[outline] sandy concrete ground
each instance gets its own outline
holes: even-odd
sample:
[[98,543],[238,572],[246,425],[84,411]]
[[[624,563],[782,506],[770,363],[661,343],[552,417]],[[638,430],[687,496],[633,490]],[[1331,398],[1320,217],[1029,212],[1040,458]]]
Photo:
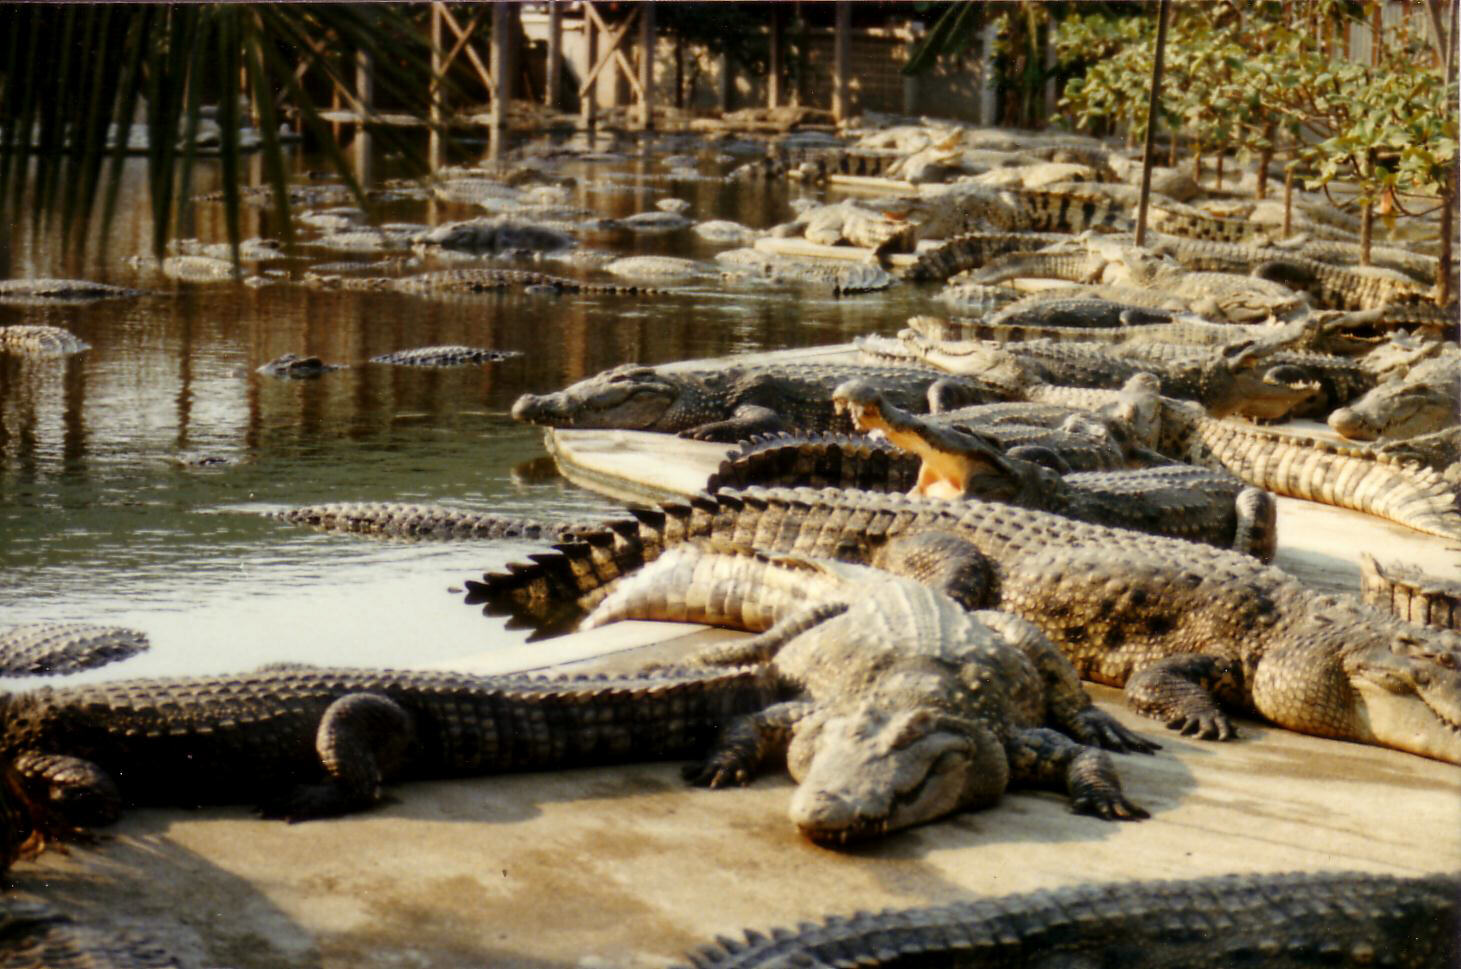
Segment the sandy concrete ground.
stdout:
[[275,967],[659,967],[714,937],[852,910],[939,902],[1096,880],[1191,877],[1230,872],[1357,869],[1404,874],[1461,869],[1461,769],[1397,752],[1312,738],[1245,722],[1241,741],[1219,745],[1180,738],[1124,711],[1115,691],[1091,687],[1103,707],[1166,745],[1158,755],[1117,758],[1128,793],[1153,813],[1146,822],[1117,824],[1070,814],[1061,797],[1012,792],[997,807],[901,833],[851,852],[825,849],[801,839],[786,817],[791,784],[784,776],[765,776],[746,789],[710,791],[685,787],[671,763],[399,786],[382,808],[355,817],[294,825],[258,820],[246,808],[132,811],[101,843],[16,866],[13,885],[94,922],[144,927],[183,955],[185,966]]

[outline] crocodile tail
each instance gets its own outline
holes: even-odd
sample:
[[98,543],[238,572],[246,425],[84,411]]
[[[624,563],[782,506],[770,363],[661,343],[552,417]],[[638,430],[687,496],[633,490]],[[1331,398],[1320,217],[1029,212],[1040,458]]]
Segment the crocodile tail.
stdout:
[[726,487],[770,486],[855,488],[861,490],[907,492],[917,479],[919,460],[885,442],[863,436],[831,434],[766,436],[756,438],[728,456],[707,483],[706,491],[715,492]]
[[598,527],[571,522],[553,522],[483,513],[437,505],[419,505],[404,503],[331,503],[293,508],[273,515],[284,521],[325,531],[335,531],[411,540],[483,540],[516,539],[562,541]]

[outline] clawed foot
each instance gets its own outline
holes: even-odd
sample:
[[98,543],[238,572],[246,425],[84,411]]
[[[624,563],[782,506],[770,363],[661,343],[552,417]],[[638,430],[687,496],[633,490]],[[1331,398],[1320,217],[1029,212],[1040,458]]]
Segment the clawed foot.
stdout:
[[1166,726],[1185,736],[1191,736],[1198,739],[1223,741],[1236,738],[1238,734],[1237,729],[1221,711],[1201,714],[1179,714],[1166,720]]
[[1072,809],[1074,813],[1094,815],[1106,820],[1131,821],[1149,818],[1149,812],[1130,801],[1118,792],[1103,792],[1089,792],[1072,799]]
[[1127,728],[1109,714],[1095,707],[1089,707],[1076,715],[1071,726],[1078,739],[1087,744],[1122,753],[1143,753],[1150,754],[1161,748],[1160,744],[1149,740]]
[[719,788],[732,785],[745,786],[753,779],[754,765],[749,758],[731,749],[722,749],[711,754],[703,763],[688,765],[683,772],[684,780],[697,786]]

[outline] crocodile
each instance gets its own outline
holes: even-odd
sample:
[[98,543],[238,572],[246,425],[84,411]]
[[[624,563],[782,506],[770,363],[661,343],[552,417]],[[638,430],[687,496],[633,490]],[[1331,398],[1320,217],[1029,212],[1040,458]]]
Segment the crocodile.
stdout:
[[1087,328],[1135,328],[1153,324],[1171,323],[1175,317],[1172,312],[1105,299],[1086,297],[1062,298],[1057,296],[1030,300],[1020,300],[1000,310],[986,321],[991,324],[1046,327]]
[[9,763],[37,815],[52,811],[81,829],[111,824],[126,806],[255,802],[267,816],[297,821],[358,812],[379,802],[383,782],[698,756],[707,748],[723,722],[773,703],[776,691],[761,671],[675,672],[626,678],[512,675],[487,677],[451,672],[302,667],[215,676],[124,680],[0,695],[0,762]]
[[1090,187],[1025,189],[1021,188],[992,189],[976,185],[960,184],[919,200],[924,214],[918,224],[919,238],[948,238],[965,233],[982,231],[1078,233],[1086,231],[1129,232],[1133,225],[1125,205]]
[[1296,969],[1300,967],[1385,965],[1397,969],[1452,969],[1461,959],[1461,878],[1448,874],[1401,877],[1354,872],[1310,872],[1277,874],[1237,874],[1191,880],[1096,883],[932,906],[858,913],[768,932],[746,931],[743,939],[722,938],[689,954],[680,969],[767,969],[797,966],[818,969],[894,969],[921,965],[981,969],[1064,966],[1121,969]]
[[998,311],[1015,300],[1015,296],[1008,288],[967,283],[955,282],[944,285],[937,298],[952,310],[967,317],[971,315],[982,319]]
[[522,356],[522,351],[483,348],[455,345],[445,345],[415,348],[378,355],[370,358],[370,362],[396,365],[426,367],[443,367],[490,363]]
[[388,538],[419,540],[462,540],[517,539],[562,541],[593,530],[594,526],[576,522],[558,522],[510,518],[439,505],[395,503],[345,502],[299,506],[270,514],[279,520],[324,531],[362,534]]
[[49,278],[21,278],[0,280],[0,303],[29,303],[80,302],[116,298],[126,298],[141,295],[139,290],[84,280]]
[[1347,439],[1363,441],[1409,438],[1445,429],[1456,424],[1461,414],[1461,352],[1453,351],[1416,364],[1404,376],[1382,383],[1357,400],[1329,415],[1328,426]]
[[869,203],[848,200],[815,207],[799,213],[792,221],[775,226],[770,231],[771,236],[781,238],[804,237],[807,241],[822,245],[844,244],[869,250],[878,255],[894,252],[910,252],[915,248],[915,225],[903,218],[894,218],[882,207],[870,207]]
[[853,380],[834,390],[834,403],[849,414],[857,430],[881,432],[891,443],[918,456],[922,464],[911,493],[933,497],[992,500],[1060,514],[1081,520],[1235,549],[1268,562],[1276,552],[1276,504],[1265,491],[1245,486],[1233,475],[1191,468],[1172,468],[1133,472],[1099,472],[1064,476],[1046,467],[1005,454],[997,441],[965,425],[921,420],[889,404],[870,383]]
[[850,429],[832,405],[831,390],[845,380],[859,377],[875,381],[898,406],[917,411],[947,409],[965,404],[1015,398],[1017,390],[989,382],[956,376],[925,368],[811,364],[767,364],[691,369],[663,370],[630,364],[599,373],[552,394],[520,396],[511,410],[514,419],[554,427],[643,430],[672,433],[703,440],[736,441],[752,434],[785,431],[846,431]]
[[946,280],[962,272],[981,268],[994,259],[1007,253],[1028,251],[1068,239],[1067,234],[1052,232],[988,232],[980,231],[958,234],[937,245],[920,252],[915,260],[904,272],[904,278],[914,282]]
[[0,897],[0,963],[0,969],[179,969],[184,963],[145,934],[135,930],[107,930],[83,923],[38,900],[7,895]]
[[824,260],[803,260],[768,254],[752,249],[736,249],[717,254],[716,261],[728,267],[721,275],[728,280],[747,278],[760,279],[779,284],[823,284],[829,286],[834,296],[880,291],[891,287],[896,281],[892,275],[878,266],[864,263],[849,264]]
[[1399,272],[1378,267],[1343,267],[1296,255],[1286,255],[1257,266],[1252,273],[1257,278],[1274,280],[1292,288],[1308,291],[1320,307],[1353,310],[1373,309],[1391,305],[1435,303],[1435,292],[1433,287],[1419,283]]
[[842,175],[864,177],[883,177],[891,167],[905,157],[902,153],[839,148],[769,149],[767,155],[742,164],[731,170],[725,177],[729,180],[765,180],[784,177],[794,177],[806,182],[821,183],[831,176]]
[[1361,553],[1361,592],[1365,601],[1400,618],[1416,624],[1461,630],[1461,581],[1425,575],[1416,570],[1397,564],[1383,566],[1369,553]]
[[704,263],[694,260],[677,257],[658,255],[637,255],[616,259],[604,265],[604,271],[617,276],[632,278],[677,279],[689,279],[713,274],[713,270]]
[[1376,446],[1376,453],[1380,459],[1405,464],[1412,464],[1428,468],[1440,474],[1443,479],[1461,488],[1461,423],[1444,429],[1410,438],[1381,443]]
[[1131,351],[1135,359],[1127,359],[1108,346],[1057,343],[1037,341],[1001,345],[978,342],[931,341],[909,331],[899,342],[867,337],[854,341],[864,356],[877,360],[906,359],[958,374],[996,380],[1026,388],[1037,385],[1115,389],[1139,373],[1156,375],[1162,394],[1199,403],[1208,413],[1219,417],[1234,413],[1270,419],[1282,417],[1315,399],[1324,388],[1303,369],[1285,365],[1269,366],[1269,358],[1277,353],[1272,346],[1247,340],[1194,354],[1184,348],[1176,359],[1164,363],[1152,352]]
[[913,579],[891,576],[866,566],[791,556],[767,557],[745,549],[688,544],[668,552],[620,586],[583,621],[584,629],[627,618],[700,622],[759,633],[750,639],[712,646],[679,661],[689,667],[761,666],[781,692],[779,701],[729,724],[693,780],[713,787],[748,782],[767,759],[783,759],[798,785],[789,809],[794,824],[811,840],[843,844],[938,819],[952,812],[995,804],[1009,784],[1049,787],[1068,793],[1074,810],[1110,820],[1144,819],[1148,813],[1124,797],[1112,763],[1098,745],[1150,753],[1154,747],[1093,706],[1069,663],[1045,637],[1021,619],[991,610],[969,612],[947,595]]
[[[1225,469],[1247,483],[1277,495],[1300,498],[1363,512],[1424,533],[1454,540],[1461,539],[1461,478],[1422,465],[1420,456],[1402,441],[1386,447],[1340,444],[1297,431],[1210,418],[1195,404],[1161,396],[1155,376],[1139,373],[1118,391],[1060,387],[1037,387],[1026,389],[1031,402],[1101,411],[1108,420],[1128,423],[1128,431],[1139,446],[1176,461],[1216,469]],[[1438,453],[1448,452],[1452,442],[1441,440],[1433,446]]]
[[[1124,688],[1135,710],[1204,738],[1232,738],[1235,726],[1212,694],[1290,730],[1389,747],[1461,764],[1461,640],[1455,633],[1415,628],[1348,597],[1321,594],[1286,573],[1238,552],[1091,524],[1011,505],[838,490],[749,488],[638,509],[600,532],[467,584],[467,601],[547,632],[564,629],[614,589],[615,580],[687,540],[720,540],[751,545],[763,551],[867,563],[894,538],[932,531],[951,533],[975,547],[981,568],[969,568],[966,555],[929,556],[903,571],[946,588],[962,602],[1011,611],[1035,624],[1070,658],[1083,678]],[[875,564],[902,569],[898,559]]]
[[326,363],[316,356],[300,356],[293,353],[286,353],[256,368],[256,372],[264,375],[284,378],[299,379],[314,378],[335,370],[344,369],[344,365]]
[[1122,241],[1087,237],[1087,246],[1094,255],[1106,261],[1100,278],[1103,283],[1116,283],[1145,288],[1185,301],[1193,311],[1209,319],[1240,323],[1253,323],[1273,319],[1282,320],[1306,313],[1310,310],[1304,298],[1287,285],[1261,277],[1222,272],[1196,272],[1185,269],[1171,258]]
[[12,627],[0,633],[0,677],[64,674],[98,667],[133,656],[150,648],[146,633],[131,628],[77,623],[34,623]]
[[537,288],[559,292],[613,295],[657,295],[661,290],[630,284],[613,284],[593,283],[531,271],[490,268],[466,268],[442,270],[402,277],[381,276],[359,277],[334,274],[306,274],[305,283],[320,288],[356,290],[387,290],[427,296],[435,295],[483,293],[511,289]]
[[[1189,270],[1252,273],[1273,262],[1288,262],[1309,272],[1318,270],[1314,263],[1328,265],[1341,271],[1317,275],[1321,298],[1352,302],[1374,294],[1365,294],[1363,279],[1380,277],[1368,276],[1359,265],[1360,246],[1327,241],[1279,242],[1266,245],[1239,244],[1152,233],[1148,245],[1154,252],[1170,256]],[[1436,278],[1436,262],[1434,258],[1396,249],[1382,251],[1376,246],[1380,258],[1372,258],[1372,265],[1380,269],[1401,273],[1421,292]],[[1410,292],[1404,287],[1397,287],[1396,292]]]
[[0,353],[54,356],[75,354],[90,349],[89,345],[67,330],[56,326],[36,324],[17,324],[0,327]]

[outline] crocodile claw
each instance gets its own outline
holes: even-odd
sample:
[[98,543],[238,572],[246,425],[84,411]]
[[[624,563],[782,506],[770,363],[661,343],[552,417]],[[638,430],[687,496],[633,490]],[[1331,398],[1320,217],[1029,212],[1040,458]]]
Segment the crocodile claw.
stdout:
[[683,772],[684,779],[688,782],[700,787],[720,788],[732,785],[746,786],[752,778],[750,770],[735,757],[724,752],[720,752],[700,764],[687,765]]
[[1093,706],[1076,715],[1071,725],[1072,732],[1084,743],[1121,753],[1139,753],[1152,754],[1162,746],[1128,729],[1108,713]]
[[1184,735],[1206,740],[1228,740],[1236,738],[1238,734],[1237,729],[1226,716],[1219,712],[1211,713],[1178,715],[1166,721],[1167,727]]
[[1073,799],[1071,808],[1074,813],[1094,815],[1105,820],[1132,821],[1150,818],[1149,812],[1117,793],[1103,792],[1096,792],[1091,794]]

